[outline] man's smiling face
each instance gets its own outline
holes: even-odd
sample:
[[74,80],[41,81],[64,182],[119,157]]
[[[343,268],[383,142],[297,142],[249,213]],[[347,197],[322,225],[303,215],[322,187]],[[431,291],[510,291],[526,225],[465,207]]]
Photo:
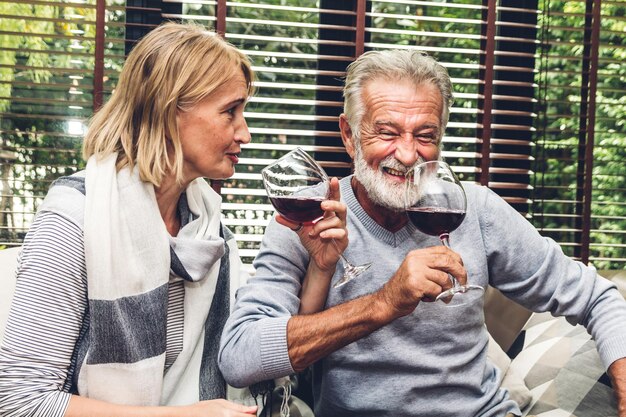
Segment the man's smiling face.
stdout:
[[363,90],[363,103],[365,111],[361,123],[359,136],[354,145],[355,178],[361,183],[367,192],[369,198],[374,204],[394,210],[403,210],[403,204],[405,173],[417,163],[438,159],[440,150],[439,145],[441,133],[442,98],[440,92],[433,84],[427,83],[416,85],[409,81],[394,81],[383,79],[368,81]]

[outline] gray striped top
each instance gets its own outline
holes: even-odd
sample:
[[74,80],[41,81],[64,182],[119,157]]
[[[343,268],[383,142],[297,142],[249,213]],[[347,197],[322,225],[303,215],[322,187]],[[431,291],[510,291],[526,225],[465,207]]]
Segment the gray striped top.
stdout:
[[[87,281],[82,230],[73,222],[55,213],[43,212],[38,215],[25,239],[21,254],[15,294],[0,351],[0,416],[36,416],[55,417],[64,415],[70,396],[69,371],[71,367],[71,360],[87,308]],[[167,327],[167,344],[165,373],[182,349],[184,293],[184,281],[172,274],[170,279]]]

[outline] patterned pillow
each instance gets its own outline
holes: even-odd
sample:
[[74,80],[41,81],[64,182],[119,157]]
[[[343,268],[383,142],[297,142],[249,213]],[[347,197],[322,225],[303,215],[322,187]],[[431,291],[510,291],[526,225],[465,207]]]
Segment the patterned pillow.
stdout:
[[549,313],[533,314],[516,342],[523,343],[523,347],[509,366],[522,376],[533,397],[530,405],[523,410],[523,416],[532,415],[539,417],[607,417],[618,416],[616,409],[616,402],[609,379],[599,358],[594,342],[583,326],[572,326],[563,317],[553,318]]
[[490,334],[487,357],[501,371],[500,382],[501,386],[507,389],[511,398],[522,408],[529,404],[532,399],[532,394],[526,386],[523,379],[517,374],[515,370],[510,367],[511,363],[511,359],[507,355]]

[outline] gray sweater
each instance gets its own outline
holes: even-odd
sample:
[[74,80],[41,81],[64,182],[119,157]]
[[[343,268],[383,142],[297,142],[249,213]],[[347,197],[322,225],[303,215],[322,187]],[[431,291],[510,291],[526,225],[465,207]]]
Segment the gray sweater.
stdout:
[[[519,413],[518,407],[498,385],[499,371],[487,359],[488,336],[484,322],[483,303],[481,299],[474,304],[452,307],[439,303],[420,303],[414,312],[333,353],[314,365],[314,388],[316,417],[361,416],[503,416],[508,412]],[[607,368],[614,360],[626,356],[626,303],[610,282],[596,275],[596,271],[566,257],[554,241],[541,237],[529,223],[503,200],[487,188],[467,185],[468,211],[464,222],[450,237],[451,247],[461,255],[468,272],[468,281],[483,286],[491,285],[529,309],[567,316],[568,321],[585,325],[596,341],[601,359]],[[293,373],[287,350],[286,325],[291,316],[298,313],[300,287],[308,262],[308,254],[292,231],[272,221],[267,229],[260,252],[255,262],[256,274],[237,294],[235,308],[224,329],[218,363],[227,381],[236,387]],[[438,238],[423,234],[410,224],[393,234],[373,221],[358,203],[352,191],[349,177],[341,180],[341,194],[348,207],[348,226],[350,242],[345,254],[354,264],[373,262],[372,267],[363,275],[338,289],[331,289],[326,304],[328,308],[379,290],[394,273],[408,252],[414,249],[440,244]],[[338,280],[343,270],[339,266],[332,280]]]

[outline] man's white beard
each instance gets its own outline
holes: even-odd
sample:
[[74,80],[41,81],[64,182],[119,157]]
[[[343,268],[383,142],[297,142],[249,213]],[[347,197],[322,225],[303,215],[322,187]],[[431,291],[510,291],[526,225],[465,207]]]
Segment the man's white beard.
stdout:
[[378,170],[371,168],[363,157],[360,142],[355,145],[354,176],[365,189],[370,200],[375,204],[389,209],[395,211],[404,211],[405,186],[404,182],[389,181],[382,168],[389,168],[405,173],[414,166],[425,161],[423,158],[419,157],[417,162],[413,166],[408,167],[396,160],[393,155],[390,155],[380,162]]

